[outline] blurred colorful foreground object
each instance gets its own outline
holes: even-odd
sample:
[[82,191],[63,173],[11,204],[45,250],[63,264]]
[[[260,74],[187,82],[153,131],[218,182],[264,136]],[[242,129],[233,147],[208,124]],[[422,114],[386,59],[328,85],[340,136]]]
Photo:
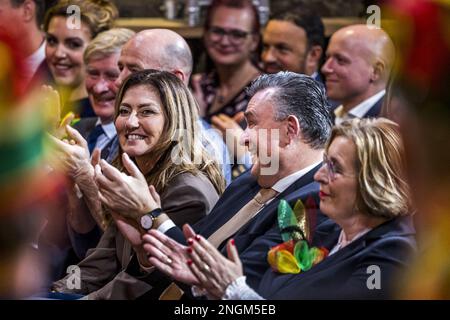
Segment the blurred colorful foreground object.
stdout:
[[54,197],[60,187],[63,180],[58,174],[50,174],[49,170],[45,163],[45,146],[44,141],[48,124],[45,112],[45,97],[31,88],[24,91],[25,86],[23,80],[20,76],[24,71],[24,66],[20,51],[13,40],[0,33],[0,298],[18,298],[30,295],[45,281],[45,274],[40,271],[41,260],[37,257],[35,249],[37,245],[40,232],[45,225],[48,212],[55,210],[52,206]]
[[311,269],[311,267],[323,260],[328,254],[328,250],[325,248],[310,247],[309,243],[310,239],[308,218],[305,207],[300,199],[298,200],[293,210],[285,200],[281,200],[278,209],[278,223],[282,238],[284,242],[270,249],[268,253],[268,261],[274,271],[281,273],[285,273],[296,274]]
[[23,61],[14,42],[5,35],[0,34],[0,149],[0,215],[11,214],[20,210],[38,199],[48,194],[55,185],[56,180],[50,181],[44,178],[47,174],[43,165],[44,155],[44,142],[47,122],[43,110],[44,97],[35,91],[25,94],[24,90],[25,86],[18,74],[24,70]]
[[[450,125],[450,0],[385,0],[382,9],[383,16],[395,22],[388,30],[396,44],[397,52],[397,76],[393,84],[393,95],[400,108],[407,111],[401,120],[405,143],[410,180],[414,194],[414,201],[418,209],[415,217],[421,251],[409,271],[405,273],[403,281],[398,281],[398,298],[407,299],[450,299],[450,224]],[[394,116],[400,113],[393,112]]]

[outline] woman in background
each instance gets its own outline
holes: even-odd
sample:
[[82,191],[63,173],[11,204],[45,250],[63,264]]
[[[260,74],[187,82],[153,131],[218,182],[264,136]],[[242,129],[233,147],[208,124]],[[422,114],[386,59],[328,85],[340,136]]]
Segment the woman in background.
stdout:
[[[208,8],[204,29],[204,45],[207,53],[206,72],[193,75],[191,84],[196,98],[200,107],[200,114],[204,120],[220,131],[225,139],[227,129],[240,130],[244,127],[243,114],[249,101],[245,88],[261,73],[257,66],[259,57],[260,31],[259,15],[257,9],[250,0],[214,0]],[[246,148],[239,145],[235,138],[227,141],[227,146],[233,161],[232,172],[233,180],[251,166],[251,160],[245,152]]]
[[[71,111],[78,117],[89,117],[95,115],[89,103],[85,86],[85,65],[83,59],[84,52],[88,44],[98,33],[110,29],[118,15],[118,11],[115,5],[108,0],[61,0],[47,10],[44,21],[44,30],[46,34],[46,60],[56,86],[61,96],[62,102],[62,116]],[[77,6],[80,10],[74,11],[70,6]],[[77,21],[76,13],[80,13],[80,21]]]
[[248,102],[248,98],[244,90],[254,78],[260,75],[260,71],[257,66],[258,52],[257,52],[260,40],[260,28],[258,11],[251,0],[214,0],[208,8],[204,29],[204,43],[207,53],[207,73],[193,75],[192,82],[194,92],[200,107],[200,114],[207,122],[211,123],[212,117],[223,113],[231,118],[241,111],[245,111]]

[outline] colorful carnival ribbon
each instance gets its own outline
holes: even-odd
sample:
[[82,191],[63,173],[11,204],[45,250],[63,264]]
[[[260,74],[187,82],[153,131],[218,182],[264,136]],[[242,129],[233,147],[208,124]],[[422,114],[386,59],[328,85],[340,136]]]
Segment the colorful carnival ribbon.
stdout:
[[274,271],[281,273],[285,273],[296,274],[308,270],[313,266],[323,260],[328,254],[328,250],[325,248],[310,247],[309,242],[311,239],[309,232],[309,222],[305,207],[300,199],[296,203],[293,210],[289,205],[287,201],[281,199],[278,209],[278,223],[280,230],[283,243],[271,248],[268,253],[268,261]]

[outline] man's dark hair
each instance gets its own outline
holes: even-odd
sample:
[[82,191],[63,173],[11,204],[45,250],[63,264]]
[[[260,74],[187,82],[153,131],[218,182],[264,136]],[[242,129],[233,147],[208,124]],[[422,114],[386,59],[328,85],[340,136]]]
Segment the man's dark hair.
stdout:
[[325,41],[324,30],[324,26],[321,17],[315,12],[309,9],[303,7],[303,8],[296,9],[287,11],[275,12],[270,16],[270,20],[275,20],[288,21],[298,26],[305,30],[307,36],[308,44],[308,48],[311,48],[311,46],[318,45],[323,48]]
[[[41,27],[45,13],[45,0],[33,0],[35,4],[36,8],[35,17],[36,15],[36,21],[39,28]],[[11,2],[12,7],[16,8],[22,5],[25,1],[26,0],[10,0]]]
[[304,142],[308,144],[315,149],[323,148],[330,135],[332,123],[330,110],[325,92],[322,85],[309,76],[286,71],[282,71],[275,74],[266,74],[262,75],[253,81],[247,91],[248,95],[252,97],[258,92],[263,90],[272,88],[276,89],[271,98],[275,105],[275,121],[281,121],[291,115],[295,116],[299,121]]

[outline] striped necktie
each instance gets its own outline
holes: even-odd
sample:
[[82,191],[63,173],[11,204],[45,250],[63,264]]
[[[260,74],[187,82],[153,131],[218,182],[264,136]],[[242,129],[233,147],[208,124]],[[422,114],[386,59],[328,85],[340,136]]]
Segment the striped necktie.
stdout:
[[100,123],[99,125],[98,123],[88,136],[87,143],[88,141],[88,147],[91,155],[95,147],[97,140],[99,136],[105,133]]

